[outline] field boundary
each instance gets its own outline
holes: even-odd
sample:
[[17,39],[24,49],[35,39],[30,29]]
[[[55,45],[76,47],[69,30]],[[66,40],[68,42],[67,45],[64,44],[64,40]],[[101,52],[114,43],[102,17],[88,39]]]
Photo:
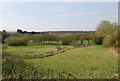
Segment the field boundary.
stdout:
[[[79,47],[74,47],[70,46],[72,47],[57,47],[57,50],[50,52],[46,53],[48,54],[35,55],[36,60],[38,58],[44,58],[52,56],[58,54],[65,52],[68,50],[71,50],[77,48],[81,48]],[[88,47],[88,45],[83,45],[80,47]]]
[[57,50],[50,52],[46,53],[48,54],[40,55],[35,55],[36,60],[38,58],[43,58],[52,56],[58,54],[65,52],[68,50],[70,50],[75,48],[77,47],[61,47],[63,48],[60,47],[58,48],[57,49]]

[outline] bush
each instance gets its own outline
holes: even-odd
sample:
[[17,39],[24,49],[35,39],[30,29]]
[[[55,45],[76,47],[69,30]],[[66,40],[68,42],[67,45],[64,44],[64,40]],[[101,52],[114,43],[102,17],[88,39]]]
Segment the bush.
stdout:
[[78,41],[75,41],[70,44],[75,47],[80,47],[80,45]]
[[101,37],[94,37],[93,40],[95,44],[102,45],[102,42],[103,38]]
[[52,43],[54,41],[58,41],[58,38],[56,34],[50,33],[48,34],[35,34],[31,36],[31,40],[32,40],[36,43],[44,43],[42,42],[47,43],[45,42],[49,43]]
[[46,68],[38,67],[40,68],[35,67],[34,63],[25,61],[22,59],[18,59],[17,57],[17,59],[13,57],[13,58],[3,60],[2,65],[2,74],[3,78],[2,78],[3,80],[7,79],[11,79],[11,80],[12,81],[12,79],[16,79],[20,79],[20,81],[23,79],[67,79],[65,78],[69,79],[73,78],[71,79],[76,79],[76,76],[75,78],[72,74],[68,73],[64,72],[66,71],[63,71],[59,72],[61,71],[56,71],[50,68]]
[[2,73],[4,77],[4,78],[9,79],[17,79],[28,78],[28,76],[31,76],[27,74],[33,74],[31,73],[35,70],[33,70],[34,67],[32,63],[27,64],[29,63],[25,63],[25,61],[21,59],[16,58],[18,59],[14,58],[8,58],[10,59],[5,59],[2,63]]
[[4,51],[9,47],[7,45],[3,44],[2,47],[2,59],[7,58],[5,57],[10,57],[11,56],[8,52]]
[[2,47],[2,51],[6,50],[8,47],[6,44],[3,44]]
[[118,31],[117,31],[113,32],[113,33],[106,36],[103,41],[103,45],[107,47],[120,47],[119,41],[120,43],[120,37],[118,35]]
[[61,41],[63,45],[70,45],[72,42],[73,38],[72,34],[68,34],[61,36]]
[[6,41],[7,45],[12,46],[16,46],[27,45],[29,41],[29,40],[27,36],[11,36],[7,38],[6,37],[5,43]]

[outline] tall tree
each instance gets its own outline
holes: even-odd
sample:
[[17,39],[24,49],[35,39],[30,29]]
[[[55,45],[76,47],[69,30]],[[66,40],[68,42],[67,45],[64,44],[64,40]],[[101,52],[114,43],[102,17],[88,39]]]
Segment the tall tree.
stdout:
[[117,23],[112,23],[109,21],[104,21],[106,20],[102,21],[101,20],[100,25],[99,23],[95,33],[95,36],[99,37],[103,37],[103,39],[106,35],[111,33],[115,31],[116,29],[117,31],[117,26],[118,28]]

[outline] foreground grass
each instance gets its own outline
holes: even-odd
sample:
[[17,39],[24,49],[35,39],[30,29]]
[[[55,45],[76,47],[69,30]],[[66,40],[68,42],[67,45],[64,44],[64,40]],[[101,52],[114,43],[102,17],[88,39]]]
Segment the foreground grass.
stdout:
[[[53,69],[59,71],[64,71],[70,73],[79,79],[87,79],[92,78],[103,79],[110,78],[113,74],[117,74],[118,72],[118,59],[117,55],[113,54],[110,52],[109,52],[108,48],[105,48],[101,46],[95,45],[87,47],[86,47],[69,50],[63,53],[49,57],[37,59],[28,59],[25,61],[30,62],[34,62],[35,66],[38,68],[42,68]],[[9,46],[7,50],[5,51],[11,52],[13,54],[24,55],[29,54],[29,55],[46,54],[44,53],[52,51],[56,50],[56,46],[54,45],[34,45],[32,46]]]
[[39,68],[39,67],[48,68],[54,69],[60,71],[65,71],[72,74],[78,78],[82,78],[80,79],[87,78],[97,78],[101,79],[106,78],[110,78],[113,74],[117,74],[118,72],[118,60],[117,56],[109,52],[107,48],[102,48],[102,46],[89,46],[91,47],[82,48],[78,48],[71,50],[65,52],[51,57],[49,57],[42,59],[28,60],[30,61],[34,61],[35,65]]

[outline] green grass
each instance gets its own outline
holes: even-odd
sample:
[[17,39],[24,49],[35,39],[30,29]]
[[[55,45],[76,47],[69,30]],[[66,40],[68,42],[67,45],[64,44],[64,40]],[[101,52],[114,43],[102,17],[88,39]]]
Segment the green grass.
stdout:
[[[6,52],[16,55],[20,55],[34,57],[36,55],[43,55],[53,51],[55,51],[57,46],[55,45],[43,45],[33,44],[35,45],[23,46],[8,46],[8,47],[6,51]],[[60,45],[60,47],[64,47],[66,45]],[[68,46],[69,46],[69,45],[68,44]]]
[[[99,45],[94,45],[90,46],[81,48],[76,48],[71,50],[67,50],[66,52],[49,57],[36,59],[28,59],[25,61],[30,62],[34,62],[35,66],[38,68],[46,68],[53,69],[59,71],[64,71],[68,73],[70,73],[79,79],[88,79],[93,78],[102,79],[111,78],[109,77],[113,75],[111,74],[117,74],[118,72],[118,56],[110,52],[109,52],[108,48],[103,47]],[[56,50],[56,45],[33,45],[29,46],[9,46],[7,50],[6,51],[13,53],[11,54],[26,55],[34,55],[32,56],[39,54],[44,54],[51,51]],[[62,45],[61,45],[62,47],[64,46]]]
[[6,51],[16,55],[21,55],[25,56],[28,55],[33,57],[33,56],[37,55],[41,55],[42,53],[42,55],[48,53],[46,52],[50,52],[56,50],[56,48],[57,47],[53,46],[48,45],[50,46],[46,45],[48,46],[44,45],[33,45],[29,46],[9,46],[7,50]]
[[83,48],[79,48],[67,51],[63,53],[50,57],[49,57],[42,59],[28,60],[30,61],[34,61],[35,65],[39,68],[39,67],[48,68],[54,69],[59,71],[63,71],[63,70],[69,73],[71,73],[78,78],[82,78],[80,79],[87,78],[100,78],[98,79],[107,78],[111,78],[109,77],[113,74],[117,74],[118,72],[118,60],[117,56],[109,52],[107,48],[103,48],[100,46],[91,46],[89,47]]

